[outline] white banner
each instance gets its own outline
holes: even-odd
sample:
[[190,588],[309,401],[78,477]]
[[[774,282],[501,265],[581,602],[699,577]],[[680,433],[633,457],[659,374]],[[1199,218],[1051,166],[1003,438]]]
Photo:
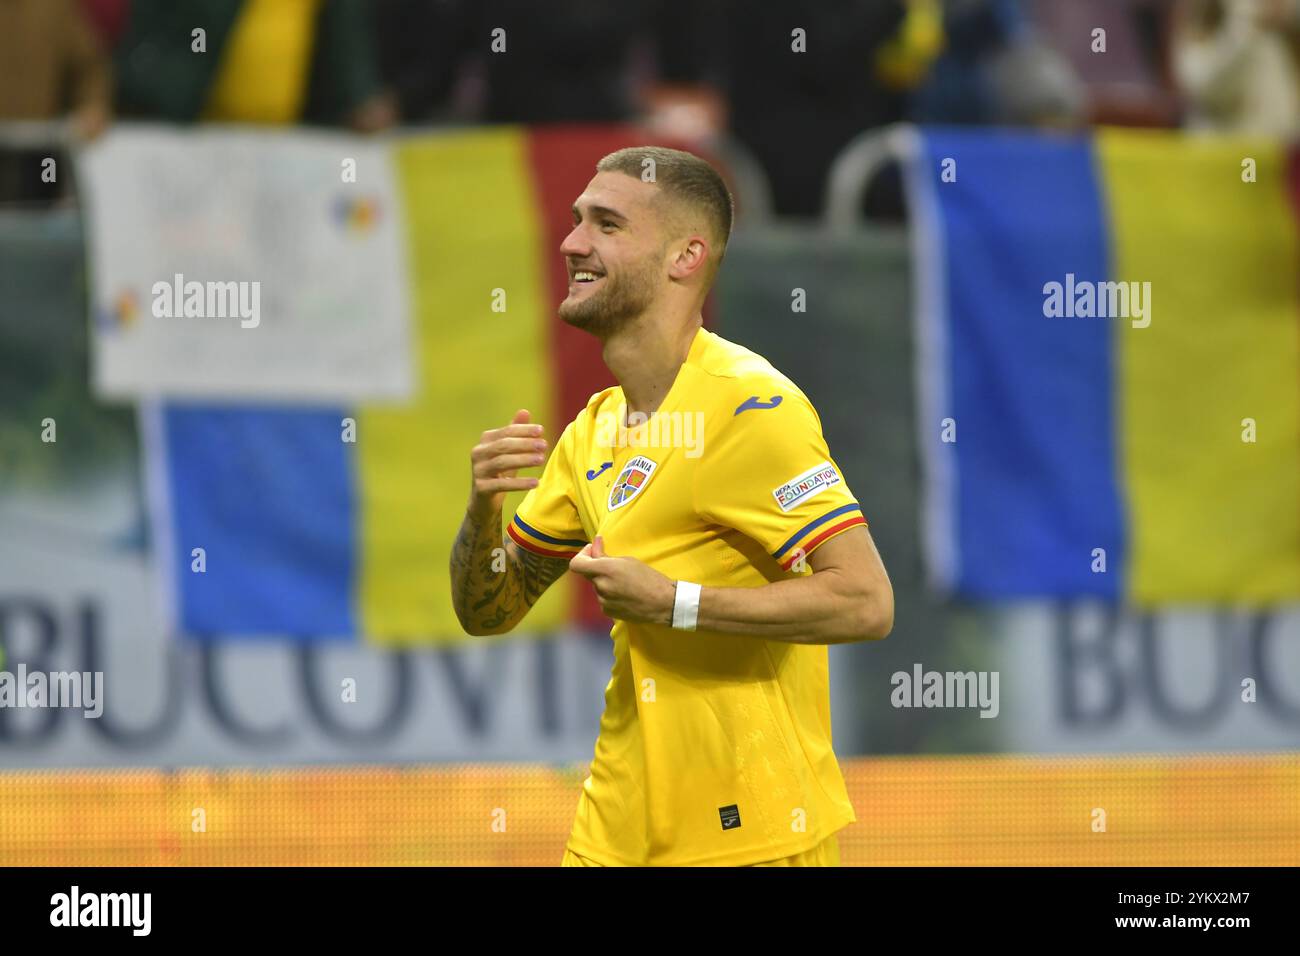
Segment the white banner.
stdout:
[[302,131],[278,132],[218,127],[176,128],[123,126],[78,154],[78,169],[86,214],[95,387],[100,396],[116,399],[161,396],[216,399],[350,402],[409,398],[415,383],[402,208],[389,150],[384,141]]
[[0,706],[0,771],[16,768],[147,766],[256,766],[328,763],[509,762],[580,763],[591,759],[613,657],[608,636],[571,633],[545,639],[531,636],[445,648],[396,652],[354,642],[296,642],[288,639],[189,641],[169,634],[156,607],[153,575],[144,556],[99,549],[90,537],[16,536],[0,514],[0,674],[93,674],[102,713],[91,717],[84,706]]

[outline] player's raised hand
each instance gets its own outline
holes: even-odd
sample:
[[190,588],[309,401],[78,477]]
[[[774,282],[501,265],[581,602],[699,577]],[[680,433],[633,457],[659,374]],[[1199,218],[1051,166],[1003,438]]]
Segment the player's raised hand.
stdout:
[[675,590],[674,581],[633,557],[611,557],[605,553],[602,536],[598,536],[569,561],[569,569],[591,580],[598,596],[603,613],[614,619],[644,623],[671,624]]
[[547,443],[543,437],[543,425],[530,423],[530,413],[524,408],[517,412],[508,426],[483,432],[479,443],[471,451],[473,482],[469,507],[471,511],[483,514],[499,512],[503,506],[505,494],[510,491],[530,489],[537,486],[538,478],[516,476],[519,469],[537,466],[544,462]]

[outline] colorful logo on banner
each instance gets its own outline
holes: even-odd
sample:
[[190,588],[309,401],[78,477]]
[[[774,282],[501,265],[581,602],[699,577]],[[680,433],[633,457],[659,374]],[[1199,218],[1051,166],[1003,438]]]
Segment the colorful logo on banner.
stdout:
[[345,231],[362,233],[370,231],[379,221],[381,211],[379,203],[375,198],[366,196],[358,197],[340,196],[334,203],[334,219]]
[[111,304],[99,308],[96,313],[100,329],[111,332],[127,329],[134,325],[138,319],[140,312],[139,299],[132,290],[124,290],[114,297]]

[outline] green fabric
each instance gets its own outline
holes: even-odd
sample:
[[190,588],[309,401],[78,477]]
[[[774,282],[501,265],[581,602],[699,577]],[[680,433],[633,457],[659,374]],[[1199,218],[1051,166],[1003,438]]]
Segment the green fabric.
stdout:
[[381,89],[371,11],[367,0],[327,0],[321,11],[313,57],[312,69],[303,116],[305,122],[330,125],[344,125],[351,111]]
[[[181,4],[173,0],[133,0],[126,29],[116,51],[117,109],[122,115],[183,122],[196,120],[204,106],[226,42],[245,0],[189,0]],[[206,30],[206,53],[192,51],[192,31],[199,28]]]
[[[129,20],[115,56],[118,112],[123,116],[186,122],[196,121],[206,103],[228,39],[246,0],[133,0]],[[318,18],[303,121],[324,124],[343,124],[352,110],[380,89],[370,11],[364,0],[324,0]],[[192,52],[192,31],[198,27],[206,30],[206,53]]]

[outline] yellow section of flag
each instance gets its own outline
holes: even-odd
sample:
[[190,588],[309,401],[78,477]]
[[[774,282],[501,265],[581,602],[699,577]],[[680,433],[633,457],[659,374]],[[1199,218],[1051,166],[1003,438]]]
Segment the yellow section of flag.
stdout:
[[[357,444],[360,554],[359,583],[360,628],[368,642],[392,645],[443,643],[466,640],[451,606],[448,564],[451,546],[462,521],[470,490],[470,451],[485,430],[507,425],[518,408],[529,408],[535,421],[554,422],[552,368],[547,324],[550,318],[540,252],[542,232],[533,180],[528,170],[526,132],[519,128],[496,129],[415,138],[396,145],[394,160],[403,195],[412,281],[412,305],[420,383],[413,405],[365,407],[359,414]],[[567,619],[571,589],[557,585],[541,598],[520,628],[520,634],[553,628]],[[523,493],[508,495],[503,514],[508,521]]]
[[[1300,586],[1300,245],[1287,186],[1285,152],[1273,142],[1191,138],[1158,133],[1112,130],[1097,134],[1097,163],[1112,240],[1110,279],[1149,284],[1149,326],[1114,322],[1120,486],[1127,490],[1129,594],[1140,605],[1196,600],[1263,601],[1293,599]],[[1244,159],[1255,161],[1256,182],[1244,181]]]

